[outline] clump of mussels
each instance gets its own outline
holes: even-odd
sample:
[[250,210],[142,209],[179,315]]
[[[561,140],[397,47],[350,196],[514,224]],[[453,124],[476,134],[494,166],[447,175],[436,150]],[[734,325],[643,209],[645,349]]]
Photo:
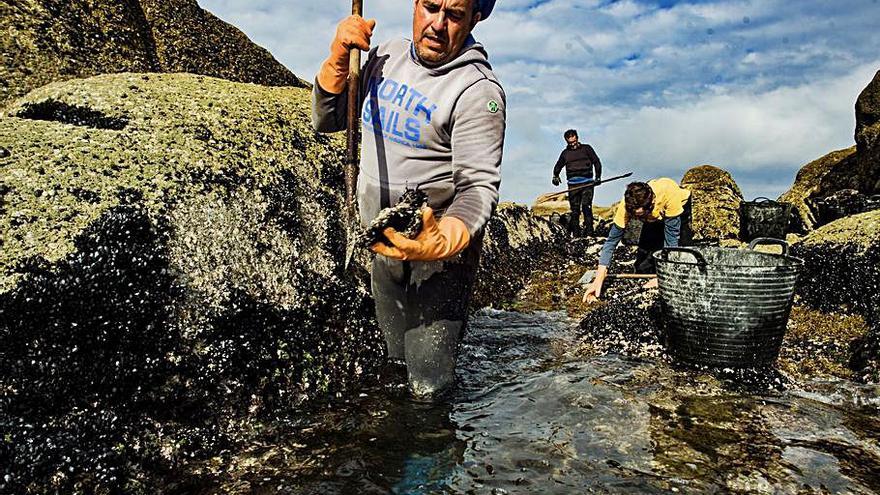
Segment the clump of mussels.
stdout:
[[428,195],[416,188],[414,189],[407,189],[394,206],[382,210],[358,236],[355,242],[358,246],[366,248],[378,242],[389,242],[383,233],[387,227],[391,227],[406,237],[411,238],[418,234],[422,228],[422,215],[421,210],[427,205]]

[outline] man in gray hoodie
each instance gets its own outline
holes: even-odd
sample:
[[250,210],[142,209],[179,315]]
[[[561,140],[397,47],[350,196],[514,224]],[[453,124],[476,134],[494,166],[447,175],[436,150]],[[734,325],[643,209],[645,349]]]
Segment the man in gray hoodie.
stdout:
[[[390,243],[378,243],[371,248],[377,253],[372,266],[372,290],[376,303],[377,321],[384,332],[390,360],[405,361],[411,390],[417,395],[432,395],[452,384],[457,350],[465,329],[484,228],[497,203],[506,115],[505,94],[491,70],[484,47],[470,35],[475,25],[490,15],[496,0],[414,0],[412,40],[394,39],[371,50],[362,72],[360,95],[363,138],[357,191],[360,219],[366,226],[381,210],[394,204],[407,188],[417,187],[427,193],[429,206],[422,211],[424,228],[411,240],[389,228],[384,232]],[[346,128],[348,60],[351,47],[369,51],[375,21],[352,15],[340,22],[329,55],[317,77],[313,95],[313,124],[319,132],[336,132]]]

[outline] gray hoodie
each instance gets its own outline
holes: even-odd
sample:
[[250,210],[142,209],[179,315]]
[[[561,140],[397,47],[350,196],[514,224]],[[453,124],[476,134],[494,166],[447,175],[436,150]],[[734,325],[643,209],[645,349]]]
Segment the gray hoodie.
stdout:
[[[358,201],[361,220],[366,223],[373,219],[381,209],[394,204],[407,187],[418,187],[429,195],[429,204],[439,216],[446,214],[461,219],[473,237],[481,231],[497,203],[505,125],[505,94],[493,73],[483,46],[470,38],[459,57],[441,66],[428,67],[421,64],[409,39],[393,40],[372,49],[362,72],[361,97],[362,145],[358,183]],[[347,96],[328,93],[315,84],[313,96],[313,124],[318,132],[336,132],[346,128]]]

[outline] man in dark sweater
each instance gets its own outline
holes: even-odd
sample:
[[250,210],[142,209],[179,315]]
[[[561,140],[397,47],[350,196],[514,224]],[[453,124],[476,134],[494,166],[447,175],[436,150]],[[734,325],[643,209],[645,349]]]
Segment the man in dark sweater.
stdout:
[[[569,129],[563,134],[568,146],[562,152],[554,168],[552,184],[558,186],[561,182],[559,175],[564,166],[566,170],[566,177],[569,190],[568,196],[571,212],[569,220],[569,230],[574,237],[585,236],[593,236],[593,222],[592,205],[594,189],[590,184],[598,184],[601,179],[601,162],[591,145],[579,143],[577,131],[573,129]],[[583,231],[578,224],[582,212],[584,217]]]
[[466,327],[485,227],[497,203],[506,120],[506,96],[490,65],[486,49],[472,35],[473,28],[491,14],[496,0],[416,0],[413,4],[412,40],[399,35],[370,49],[375,21],[352,15],[341,21],[313,89],[313,124],[318,132],[335,132],[347,128],[349,51],[353,47],[370,51],[362,71],[360,107],[362,134],[357,200],[362,226],[368,225],[383,209],[395,204],[408,187],[416,186],[428,195],[428,206],[422,210],[423,229],[411,239],[389,227],[383,233],[388,241],[370,246],[377,255],[372,262],[371,285],[378,324],[386,337],[388,357],[396,363],[405,363],[411,392],[420,397],[435,397],[454,383],[456,359]]

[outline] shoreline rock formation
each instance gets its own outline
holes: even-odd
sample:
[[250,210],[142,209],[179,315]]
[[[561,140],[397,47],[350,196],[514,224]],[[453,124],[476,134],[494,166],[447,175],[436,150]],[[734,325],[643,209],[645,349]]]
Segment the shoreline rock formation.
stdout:
[[[340,137],[314,134],[309,125],[309,91],[266,86],[307,86],[239,31],[200,9],[194,0],[104,2],[23,0],[0,4],[4,72],[0,74],[0,106],[7,105],[0,122],[0,222],[4,244],[0,259],[0,338],[5,345],[0,362],[0,466],[7,466],[0,491],[155,493],[161,476],[180,465],[246,442],[263,423],[355,386],[381,363],[384,346],[373,315],[364,273],[345,273],[341,196],[343,149]],[[571,276],[585,260],[595,263],[596,246],[570,243],[558,222],[533,218],[524,206],[502,205],[488,227],[474,306],[508,303],[547,263]],[[843,248],[874,274],[827,300],[805,288],[805,301],[830,311],[849,301],[876,329],[862,338],[852,364],[863,379],[878,380],[880,338],[876,326],[876,243],[851,254],[847,227],[863,218],[847,217],[805,241],[800,248],[816,273],[842,277],[833,283],[849,284],[860,274],[827,260]],[[685,177],[696,192],[727,199],[719,215],[700,215],[706,243],[728,238],[739,189],[713,166]],[[634,343],[653,338],[651,302],[621,286],[607,291],[613,301],[583,321],[599,317],[635,331]],[[856,166],[876,175],[878,77],[859,99]],[[572,281],[558,278],[565,288],[551,303],[579,297]],[[814,346],[802,329],[813,328],[812,312],[794,336]],[[614,271],[631,262],[631,249],[616,258]],[[816,354],[816,347],[796,347],[796,359]],[[200,72],[245,84],[189,74],[155,74],[182,71]],[[877,225],[874,215],[858,225]],[[845,352],[836,346],[835,365]]]
[[487,306],[497,306],[513,299],[526,283],[534,270],[561,256],[567,250],[569,242],[567,231],[560,225],[553,223],[547,219],[530,215],[528,207],[511,203],[501,203],[487,225],[474,294],[471,307],[477,309]]
[[262,85],[304,87],[308,86],[272,57],[268,51],[250,41],[245,34],[199,7],[196,0],[127,0],[123,2],[94,2],[86,0],[19,0],[14,2],[0,2],[0,46],[0,107],[12,100],[50,82],[107,73],[136,72],[186,72],[223,78],[231,81],[257,83]]
[[880,381],[880,301],[877,296],[880,286],[880,210],[874,210],[840,219],[819,228],[792,246],[792,254],[804,260],[804,275],[799,283],[799,293],[802,297],[803,302],[825,313],[838,313],[861,315],[871,329],[871,333],[855,344],[850,365],[856,373],[856,378],[865,381]]
[[[56,479],[60,492],[74,486],[113,488],[110,477],[119,480],[153,479],[146,466],[169,466],[190,455],[207,455],[248,435],[246,424],[355,385],[381,361],[385,347],[372,316],[372,303],[363,281],[343,272],[344,236],[340,190],[343,149],[338,137],[315,134],[310,125],[310,91],[302,89],[266,87],[186,74],[116,74],[50,84],[11,104],[0,121],[0,177],[3,185],[0,223],[4,244],[0,260],[0,338],[5,344],[0,366],[5,441],[0,452],[16,491],[67,469],[60,452],[80,452],[68,463],[77,469]],[[153,492],[148,484],[129,492]]]
[[836,190],[835,186],[828,184],[826,178],[836,170],[842,171],[851,169],[856,160],[856,148],[852,147],[834,151],[803,166],[798,172],[794,183],[791,188],[779,197],[778,201],[791,203],[793,207],[792,230],[801,233],[809,232],[821,224],[818,208],[813,198],[822,197]]
[[[860,94],[855,104],[855,146],[830,153],[805,165],[798,173],[795,181],[790,190],[780,196],[778,200],[792,203],[797,211],[794,217],[794,230],[803,234],[839,218],[880,207],[880,202],[868,200],[873,196],[880,194],[880,70]],[[836,197],[846,190],[848,199]]]

